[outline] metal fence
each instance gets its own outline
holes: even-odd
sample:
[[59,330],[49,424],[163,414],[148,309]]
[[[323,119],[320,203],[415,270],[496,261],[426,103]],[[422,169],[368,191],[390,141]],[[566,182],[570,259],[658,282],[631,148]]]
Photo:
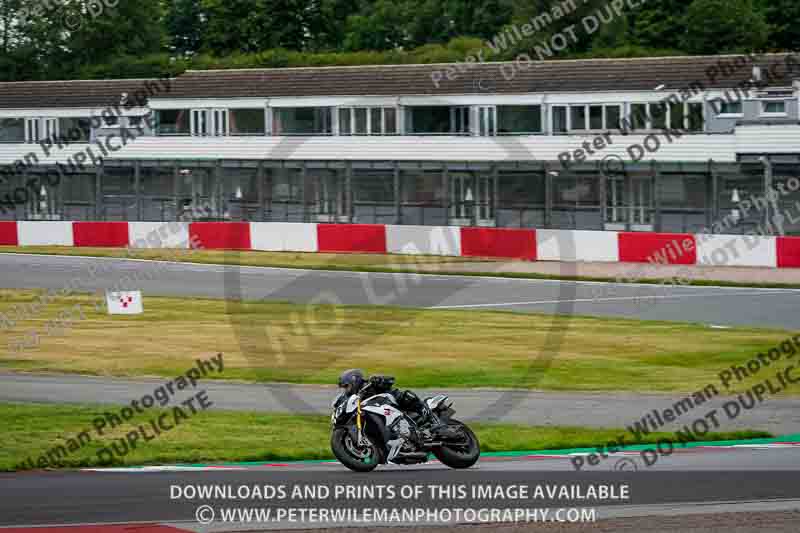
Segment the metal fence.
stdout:
[[[219,221],[229,220],[555,228],[560,229],[680,232],[719,231],[714,222],[735,218],[736,224],[726,227],[724,233],[743,233],[760,227],[782,214],[782,232],[800,234],[800,165],[796,163],[764,162],[722,163],[635,163],[608,172],[599,165],[582,165],[565,170],[557,163],[532,163],[277,161],[112,161],[90,172],[64,174],[58,179],[45,179],[45,170],[55,176],[54,169],[38,169],[22,174],[6,174],[0,186],[0,220]],[[783,191],[766,206],[762,200],[770,189]],[[745,210],[748,201],[763,208]]]

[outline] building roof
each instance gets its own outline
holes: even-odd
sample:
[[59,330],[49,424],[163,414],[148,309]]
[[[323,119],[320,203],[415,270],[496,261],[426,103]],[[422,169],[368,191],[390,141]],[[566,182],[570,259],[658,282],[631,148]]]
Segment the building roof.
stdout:
[[166,93],[163,84],[160,80],[132,79],[122,80],[87,80],[53,81],[11,82],[0,83],[0,109],[61,108],[102,108],[120,104],[124,92],[132,97],[139,91],[147,91],[148,84],[155,84]]
[[[505,63],[472,63],[470,68],[465,64],[398,65],[376,66],[188,71],[175,80],[170,98],[197,98],[339,96],[399,96],[424,95],[554,93],[559,92],[650,91],[663,85],[664,90],[677,90],[699,83],[705,88],[721,89],[734,87],[753,77],[753,64],[744,56],[684,56],[656,58],[570,60]],[[786,54],[766,54],[756,62],[766,74],[776,64],[778,76],[772,86],[791,86],[794,79],[800,79],[800,57]],[[718,62],[734,65],[738,58],[740,66],[726,76]],[[438,88],[433,78],[439,79]]]
[[[123,93],[133,94],[155,84],[160,84],[156,96],[175,98],[243,98],[351,96],[381,96],[511,94],[582,92],[650,91],[657,89],[677,91],[698,84],[705,88],[725,89],[735,87],[753,76],[752,63],[744,56],[682,56],[655,58],[570,60],[524,62],[322,67],[188,71],[171,81],[167,89],[162,81],[137,79],[22,82],[0,83],[0,109],[73,108],[100,108],[119,104]],[[800,56],[785,54],[768,54],[759,56],[757,63],[764,73],[774,72],[778,75],[769,85],[789,87],[800,77]]]

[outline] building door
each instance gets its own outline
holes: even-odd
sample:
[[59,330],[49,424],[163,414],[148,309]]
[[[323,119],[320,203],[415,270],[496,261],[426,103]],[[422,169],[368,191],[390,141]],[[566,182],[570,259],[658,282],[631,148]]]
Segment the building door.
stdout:
[[307,184],[314,192],[314,197],[315,220],[322,222],[338,222],[344,220],[346,207],[345,189],[341,173],[334,170],[320,170],[318,171],[309,171]]
[[654,196],[653,183],[651,178],[648,176],[644,178],[633,178],[631,184],[632,189],[631,196],[630,229],[636,231],[652,231],[654,222],[653,220],[654,210]]
[[494,202],[495,184],[495,178],[488,174],[476,174],[469,172],[450,174],[450,214],[451,224],[463,226],[475,225],[480,226],[495,226]]
[[654,222],[654,192],[652,180],[650,176],[637,177],[633,176],[617,175],[607,177],[606,200],[606,214],[605,229],[612,230],[652,231]]

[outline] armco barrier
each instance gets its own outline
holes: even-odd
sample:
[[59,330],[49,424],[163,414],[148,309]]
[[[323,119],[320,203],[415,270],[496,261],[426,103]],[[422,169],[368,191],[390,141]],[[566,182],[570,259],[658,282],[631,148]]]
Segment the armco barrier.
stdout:
[[697,235],[697,264],[717,266],[777,267],[776,237],[767,236],[749,235]]
[[251,245],[253,250],[272,251],[317,252],[318,246],[317,224],[311,223],[285,223],[279,222],[273,223],[250,223]]
[[618,234],[613,232],[574,230],[536,230],[537,242],[537,259],[541,261],[592,262],[619,262]]
[[15,246],[19,245],[17,229],[17,223],[12,221],[0,221],[0,245],[7,246]]
[[622,232],[618,234],[619,242],[619,262],[652,263],[689,265],[696,264],[697,254],[695,237],[690,234],[667,234]]
[[73,222],[73,232],[74,246],[79,247],[127,247],[129,239],[129,231],[127,222]]
[[190,223],[189,228],[190,239],[197,243],[199,248],[211,250],[251,250],[250,228],[250,224],[245,222],[198,222],[200,223]]
[[319,252],[344,252],[387,253],[386,234],[386,227],[382,225],[350,224],[319,224],[317,227]]
[[418,255],[461,256],[461,237],[460,228],[456,227],[428,226],[406,226],[386,225],[387,247],[388,253],[399,254]]
[[777,262],[777,267],[782,268],[800,268],[800,237],[778,237],[776,246]]
[[189,222],[132,222],[128,223],[129,236],[128,241],[130,247],[140,249],[187,249],[190,247],[189,230]]
[[462,256],[484,257],[537,260],[537,239],[535,230],[484,228],[461,228],[462,248]]
[[62,246],[74,246],[73,231],[73,222],[51,221],[38,221],[34,222],[20,221],[18,224],[18,238],[20,246],[47,246],[51,245]]

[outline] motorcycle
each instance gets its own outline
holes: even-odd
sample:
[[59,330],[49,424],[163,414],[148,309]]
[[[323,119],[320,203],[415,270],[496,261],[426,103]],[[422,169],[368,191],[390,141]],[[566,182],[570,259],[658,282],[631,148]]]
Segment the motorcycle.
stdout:
[[332,426],[331,447],[336,458],[349,469],[358,472],[370,472],[380,464],[413,465],[427,462],[431,454],[442,463],[450,468],[459,469],[469,468],[477,462],[480,456],[479,440],[469,427],[451,416],[456,413],[448,396],[439,395],[423,400],[429,413],[412,413],[403,411],[391,391],[394,384],[394,378],[386,376],[372,376],[359,392],[349,395],[342,391],[333,401],[331,419]]

